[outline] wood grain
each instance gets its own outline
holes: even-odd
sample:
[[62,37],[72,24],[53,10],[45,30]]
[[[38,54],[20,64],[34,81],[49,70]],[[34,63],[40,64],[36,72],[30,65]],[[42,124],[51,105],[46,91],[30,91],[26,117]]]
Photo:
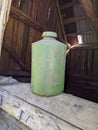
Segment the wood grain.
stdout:
[[36,129],[39,130],[81,130],[81,129],[72,124],[65,121],[59,118],[55,115],[46,111],[46,110],[43,109],[45,108],[41,108],[33,104],[32,105],[28,102],[26,102],[23,100],[4,90],[3,92],[0,87],[0,95],[4,94],[3,95],[3,102],[2,106],[0,106],[1,108],[7,112],[12,115],[18,120],[30,128],[36,130]]
[[[14,104],[14,102],[22,102],[19,100],[25,101],[25,103],[28,103],[32,105],[33,106],[35,106],[42,110],[55,116],[56,116],[56,118],[64,121],[65,122],[69,122],[67,123],[71,124],[79,129],[79,128],[85,130],[97,130],[98,128],[98,104],[85,100],[81,98],[76,97],[68,94],[62,94],[57,96],[51,97],[43,97],[37,96],[31,93],[30,86],[30,84],[20,84],[16,85],[13,85],[13,87],[9,85],[8,85],[4,87],[1,86],[0,89],[0,94],[4,96],[4,101],[5,99],[3,106],[0,106],[4,109],[9,112],[10,112],[14,115],[15,113],[13,114],[14,110],[13,108],[11,111],[8,104],[9,104],[12,106],[15,106],[10,104],[10,103]],[[19,116],[19,112],[17,114],[18,118]],[[16,97],[18,98],[16,100],[15,96]],[[66,126],[65,129],[63,126],[64,130],[65,130]],[[15,97],[12,96],[14,95]],[[25,104],[24,107],[25,109]],[[16,107],[15,110],[17,109]],[[15,101],[13,100],[15,99]],[[48,116],[50,116],[49,114]]]
[[0,109],[0,130],[32,130],[28,128],[21,123],[13,117],[7,113]]
[[[17,0],[13,0],[12,3],[9,20],[7,24],[4,36],[3,43],[5,47],[3,47],[2,54],[2,60],[5,65],[4,68],[6,70],[9,72],[10,71],[14,73],[17,71],[22,71],[22,70],[26,71],[30,71],[31,67],[31,43],[32,43],[41,39],[41,35],[43,31],[45,31],[49,30],[54,31],[58,33],[58,37],[61,41],[62,38],[64,40],[61,26],[59,16],[58,18],[57,8],[55,2],[50,0],[46,1],[46,0],[41,1],[37,0],[22,0],[19,7],[18,2]],[[49,20],[47,20],[48,10],[49,12],[49,6],[51,9],[51,14]],[[6,50],[5,48],[6,46]]]
[[2,44],[4,32],[6,27],[7,21],[8,23],[9,13],[10,9],[12,0],[2,0],[4,1],[0,1],[0,5],[2,5],[0,11],[0,56],[1,54]]
[[80,45],[74,46],[74,47],[70,49],[70,51],[67,56],[67,60],[66,69],[67,69],[66,73],[66,77],[65,81],[67,84],[66,86],[67,90],[64,90],[67,92],[84,98],[95,102],[98,102],[98,59],[97,61],[98,53],[98,45],[93,43],[94,44],[88,45]]

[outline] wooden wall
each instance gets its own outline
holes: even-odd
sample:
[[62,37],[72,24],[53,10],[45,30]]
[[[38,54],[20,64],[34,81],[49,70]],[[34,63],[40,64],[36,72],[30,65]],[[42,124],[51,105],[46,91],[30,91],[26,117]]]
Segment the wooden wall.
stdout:
[[[58,12],[55,1],[49,0],[48,1],[44,0],[13,0],[11,9],[10,16],[6,29],[3,42],[3,47],[1,61],[0,60],[2,68],[5,68],[0,70],[4,72],[4,71],[10,75],[18,75],[16,74],[24,75],[24,71],[26,72],[30,72],[31,66],[31,43],[41,39],[42,32],[47,30],[56,31],[58,34],[59,39],[63,39],[62,34],[61,25],[59,19]],[[49,19],[47,18],[49,9],[50,7],[50,15]],[[28,76],[28,73],[25,73],[25,75],[27,74]]]
[[68,55],[67,54],[67,59],[66,76],[66,87],[65,85],[66,92],[70,93],[74,95],[88,99],[93,101],[98,102],[98,43],[96,44],[92,43],[94,44],[88,45],[79,45],[75,47],[71,48],[71,49]]

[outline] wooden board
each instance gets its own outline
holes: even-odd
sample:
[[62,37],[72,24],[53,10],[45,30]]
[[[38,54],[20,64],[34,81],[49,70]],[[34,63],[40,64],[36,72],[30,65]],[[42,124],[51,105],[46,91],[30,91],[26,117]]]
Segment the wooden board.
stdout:
[[[41,130],[41,127],[38,127],[38,123],[39,124],[42,126],[42,130],[47,130],[47,123],[49,123],[52,130],[71,130],[75,129],[82,130],[98,130],[98,104],[79,98],[68,94],[62,94],[57,96],[51,97],[42,97],[32,94],[31,90],[30,89],[30,84],[27,84],[19,83],[15,85],[14,84],[3,86],[2,84],[0,87],[0,95],[3,95],[3,103],[1,107],[3,109],[13,115],[14,115],[18,120],[22,109],[23,112],[24,110],[21,121],[25,124],[31,128],[37,128],[37,130]],[[24,121],[27,120],[28,116],[33,116],[33,118],[28,120],[28,124]],[[46,122],[45,123],[43,126],[42,123],[43,121],[39,118],[40,116],[45,118],[42,119]],[[32,125],[36,124],[35,126]],[[59,125],[59,129],[58,127]]]
[[[54,31],[58,33],[58,37],[60,40],[64,38],[62,34],[62,30],[58,13],[57,7],[55,3],[55,1],[47,0],[49,1],[43,0],[44,1],[34,0],[13,0],[12,2],[9,20],[5,31],[5,35],[3,39],[2,57],[2,61],[5,66],[3,67],[2,67],[5,71],[3,72],[5,76],[8,70],[14,73],[16,72],[14,71],[25,71],[30,72],[31,66],[31,43],[32,43],[41,39],[43,38],[41,36],[43,31],[50,31],[48,30]],[[47,19],[49,11],[49,8],[51,8],[50,15],[49,19]],[[9,1],[7,0],[2,0],[5,1]],[[1,8],[1,3],[0,6]],[[18,73],[17,76],[18,78]]]
[[32,130],[28,128],[17,120],[13,117],[7,113],[0,109],[0,130]]
[[66,76],[65,80],[66,84],[65,91],[67,92],[75,95],[98,103],[98,57],[98,44],[96,43],[97,44],[92,43],[91,45],[86,44],[80,45],[75,46],[71,48],[67,56],[66,72]]
[[0,3],[0,54],[1,56],[1,52],[3,37],[6,25],[8,21],[10,8],[12,0],[1,0]]
[[[3,102],[1,108],[7,112],[12,115],[18,120],[30,128],[36,130],[81,130],[80,128],[76,127],[75,126],[60,119],[54,115],[34,105],[29,104],[29,103],[24,101],[20,99],[15,96],[12,95],[14,94],[9,93],[9,94],[3,91],[1,93],[0,91],[0,95],[3,95]],[[2,93],[3,92],[5,93]]]

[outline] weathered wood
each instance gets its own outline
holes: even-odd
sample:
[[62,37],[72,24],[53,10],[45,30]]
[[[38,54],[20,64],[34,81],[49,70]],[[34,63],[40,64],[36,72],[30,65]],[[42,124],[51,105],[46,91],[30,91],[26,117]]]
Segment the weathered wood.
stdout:
[[[17,74],[17,78],[19,75],[19,69],[21,72],[21,69],[26,71],[30,70],[31,60],[30,62],[31,56],[31,43],[37,41],[35,40],[39,40],[41,37],[41,32],[43,31],[39,31],[34,24],[34,27],[29,25],[28,22],[23,22],[20,18],[16,17],[15,17],[14,13],[10,15],[9,23],[7,25],[4,41],[5,49],[3,46],[3,54],[2,58],[5,65],[4,68],[7,71],[13,71],[13,74],[11,75]],[[56,30],[56,32],[59,32],[58,35],[60,34],[61,38],[62,36],[62,32],[60,31],[61,29],[59,22],[58,15],[56,12],[55,2],[54,1],[48,0],[48,2],[44,0],[41,2],[39,2],[39,0],[29,1],[31,2],[26,1],[22,1],[19,8],[18,2],[19,1],[15,0],[12,2],[14,6],[18,8],[15,10],[20,10],[20,12],[17,12],[16,15],[21,15],[21,13],[22,11],[23,15],[29,16],[34,21],[37,23],[37,22],[41,25],[47,26],[47,20],[48,8],[51,7],[51,14],[50,18],[48,22],[51,30]],[[32,33],[28,31],[27,32],[27,28],[33,30]],[[33,10],[31,13],[30,11],[33,9]],[[32,5],[32,9],[31,10],[31,5]],[[44,14],[44,18],[42,18],[43,16]],[[14,8],[13,5],[12,8]],[[27,33],[25,31],[26,29]],[[17,73],[14,72],[18,71],[17,72]],[[35,27],[36,29],[33,28]],[[26,4],[27,2],[27,6]],[[29,4],[30,6],[28,6]],[[31,15],[32,13],[33,15]],[[34,17],[32,16],[34,15]],[[56,20],[55,18],[56,16]],[[9,74],[11,74],[10,72]],[[26,42],[27,41],[29,42]]]
[[8,72],[4,73],[2,71],[1,75],[10,76],[11,75],[13,77],[26,77],[30,78],[31,74],[29,72],[23,71],[13,71],[15,72],[11,71],[6,71]]
[[7,115],[9,114],[0,109],[0,130],[32,130],[28,128],[17,120],[15,118],[10,115]]
[[0,3],[0,7],[1,5],[0,10],[0,56],[1,54],[2,45],[3,37],[6,25],[8,21],[10,8],[12,0],[1,0]]
[[78,1],[82,4],[81,5],[84,9],[86,13],[86,14],[88,17],[90,21],[93,26],[93,27],[97,34],[98,34],[98,18],[95,12],[94,11],[93,6],[91,0],[85,0],[87,1],[81,0]]
[[68,24],[72,23],[85,19],[87,19],[87,16],[86,15],[82,15],[82,16],[73,17],[65,19],[64,20],[64,24]]
[[[30,30],[29,26],[25,25],[24,27],[23,40],[22,39],[23,45],[21,53],[21,58],[23,63],[25,64],[26,59],[26,55],[28,43],[29,35],[29,30]],[[30,51],[30,50],[29,49],[29,51]],[[30,69],[29,68],[29,70],[30,70]]]
[[6,47],[4,44],[3,47],[10,56],[10,58],[12,58],[22,69],[26,71],[30,71],[30,67],[29,69],[19,58],[15,57],[15,55],[13,55],[13,54],[10,50],[8,46]]
[[[10,13],[10,17],[7,25],[4,38],[3,43],[8,50],[3,48],[2,54],[2,58],[5,65],[7,65],[7,67],[5,67],[7,70],[12,72],[19,70],[21,71],[22,69],[27,71],[30,70],[31,66],[31,43],[41,39],[41,35],[43,31],[45,31],[49,30],[57,32],[60,40],[63,39],[64,42],[64,39],[62,33],[62,31],[59,18],[58,16],[57,9],[55,2],[56,1],[47,0],[49,1],[43,0],[44,1],[35,0],[31,1],[33,0],[28,1],[22,0],[20,5],[19,7],[18,2],[17,0],[13,0],[11,9]],[[49,20],[47,19],[48,15],[49,7],[51,8]],[[15,61],[19,61],[19,62],[18,62]],[[20,62],[20,66],[19,63]],[[22,61],[22,65],[21,63]],[[11,53],[8,53],[9,52]]]
[[25,62],[29,69],[30,67],[31,69],[31,44],[33,44],[33,42],[34,42],[41,39],[41,37],[42,33],[37,31],[38,30],[36,30],[32,28],[30,28],[29,32],[28,43],[27,47],[28,49],[27,50]]
[[36,29],[41,32],[42,32],[47,28],[43,25],[42,25],[36,21],[35,21],[29,16],[17,8],[13,6],[11,8],[11,15],[16,18],[20,20],[30,26]]
[[75,0],[69,3],[67,3],[61,6],[60,9],[62,10],[75,5],[80,3],[77,1],[79,0]]
[[[96,44],[92,43],[92,44],[83,45],[79,45],[75,46],[74,47],[70,49],[69,54],[67,56],[67,61],[66,68],[67,66],[66,79],[67,77],[66,81],[67,85],[66,84],[67,90],[67,92],[84,98],[90,100],[97,102],[98,102],[98,59],[97,61],[98,53],[98,46],[96,42]],[[74,64],[73,62],[74,60]]]
[[64,28],[63,22],[61,14],[60,7],[58,1],[59,0],[55,0],[55,1],[57,8],[58,14],[60,21],[61,26],[63,34],[63,36],[66,43],[67,41],[67,40]]
[[73,125],[64,121],[61,119],[60,119],[56,116],[48,112],[46,112],[42,107],[42,109],[37,106],[32,104],[32,105],[28,102],[26,102],[23,100],[15,96],[9,92],[7,92],[7,91],[0,88],[0,95],[4,96],[3,97],[3,101],[2,106],[0,106],[1,108],[7,112],[12,115],[18,120],[30,128],[36,130],[36,129],[39,130],[81,130],[80,128],[76,127]]
[[[67,122],[70,124],[72,124],[79,129],[88,130],[97,130],[98,128],[98,104],[82,99],[71,95],[66,94],[62,94],[57,96],[51,97],[43,97],[37,96],[31,93],[30,86],[30,84],[18,84],[17,86],[13,85],[13,87],[9,85],[5,86],[5,87],[1,85],[0,90],[0,94],[3,95],[4,99],[3,104],[1,107],[3,109],[7,111],[12,114],[19,119],[19,117],[21,110],[28,113],[28,111],[33,114],[34,118],[34,120],[37,115],[34,116],[35,111],[37,111],[38,113],[36,114],[40,114],[39,113],[38,111],[40,110],[41,114],[45,116],[45,119],[47,122],[50,116],[53,119],[50,121],[50,125],[51,123],[51,121],[53,122],[54,125],[52,126],[55,126],[54,118],[52,117],[51,116],[51,114],[55,116],[56,116],[55,122],[59,119],[65,121],[62,123]],[[66,124],[59,124],[56,122],[56,124],[60,125],[61,130],[68,130],[68,128],[66,126]],[[25,116],[24,117],[24,113],[22,116],[21,122],[22,121],[25,123],[23,120]],[[42,111],[43,110],[48,113],[49,113],[46,117],[45,115],[47,114]],[[30,124],[29,120],[27,125],[30,125],[29,122]],[[29,104],[33,104],[31,105],[29,107]],[[43,128],[45,128],[44,125]],[[17,112],[15,111],[18,110]],[[28,110],[27,108],[28,106]],[[38,118],[37,120],[39,120]],[[62,129],[61,127],[62,125]],[[58,128],[56,129],[58,130]],[[73,129],[72,127],[71,129]],[[17,107],[14,107],[15,106]],[[37,107],[39,108],[36,108]]]

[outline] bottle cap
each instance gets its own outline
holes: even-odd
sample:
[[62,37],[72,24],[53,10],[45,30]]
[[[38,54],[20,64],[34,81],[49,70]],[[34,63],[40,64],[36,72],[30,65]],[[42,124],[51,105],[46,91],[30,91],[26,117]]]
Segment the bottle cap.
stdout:
[[57,38],[57,33],[55,32],[49,31],[44,32],[42,33],[42,37],[52,37]]

